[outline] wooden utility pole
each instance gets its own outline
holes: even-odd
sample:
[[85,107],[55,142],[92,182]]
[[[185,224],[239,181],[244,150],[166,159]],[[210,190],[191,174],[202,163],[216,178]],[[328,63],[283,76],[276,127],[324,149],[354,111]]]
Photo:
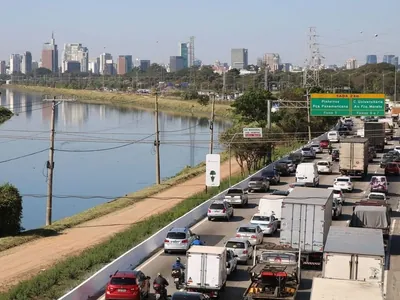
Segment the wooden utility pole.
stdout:
[[213,93],[212,108],[211,114],[210,127],[210,147],[209,154],[213,154],[214,135],[214,128],[215,110],[215,99],[216,95],[214,94]]
[[155,103],[155,140],[154,144],[155,148],[156,164],[156,184],[159,185],[161,181],[160,172],[160,151],[159,128],[159,118],[158,99],[158,92],[156,92]]

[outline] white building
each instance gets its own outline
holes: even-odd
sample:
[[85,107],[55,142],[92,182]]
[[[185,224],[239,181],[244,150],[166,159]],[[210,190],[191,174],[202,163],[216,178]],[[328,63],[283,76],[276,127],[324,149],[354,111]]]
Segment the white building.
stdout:
[[91,72],[93,74],[99,74],[99,60],[101,59],[97,58],[95,59],[93,59],[89,61],[88,68],[88,72]]
[[104,69],[106,65],[106,61],[108,60],[112,60],[112,55],[109,53],[102,53],[99,58],[99,73],[102,74],[104,73]]
[[21,55],[17,54],[11,54],[10,57],[10,74],[17,73],[21,72]]
[[32,61],[32,71],[33,71],[39,68],[39,62],[35,61]]
[[281,62],[279,54],[275,53],[265,53],[263,59],[264,64],[267,66],[269,66],[270,71],[273,72],[278,71],[280,66]]
[[352,69],[356,69],[357,67],[357,60],[355,58],[351,58],[347,60],[346,63],[346,69],[350,70]]
[[6,75],[6,61],[0,61],[0,75]]
[[89,56],[89,51],[87,47],[83,47],[82,44],[78,43],[70,43],[68,44],[64,44],[63,56],[62,61],[62,71],[63,73],[67,71],[69,61],[78,61],[80,64],[81,68],[81,72],[88,72]]
[[21,73],[26,74],[31,73],[32,71],[32,56],[31,52],[27,51],[21,57]]

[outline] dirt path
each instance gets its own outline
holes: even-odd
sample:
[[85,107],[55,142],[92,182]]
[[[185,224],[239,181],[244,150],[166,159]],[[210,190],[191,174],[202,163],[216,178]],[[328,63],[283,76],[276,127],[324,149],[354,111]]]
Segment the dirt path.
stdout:
[[[0,252],[0,265],[1,267],[0,278],[1,285],[0,290],[5,290],[16,284],[20,281],[25,280],[37,274],[42,270],[71,255],[75,255],[90,247],[108,239],[113,235],[124,230],[133,224],[147,218],[152,215],[166,211],[184,199],[204,190],[205,181],[204,174],[199,176],[166,190],[129,207],[61,232],[59,236],[44,238],[21,245],[2,252]],[[229,175],[229,162],[226,162],[221,165],[221,179],[226,179]],[[236,159],[232,159],[232,174],[240,172],[240,168],[235,160]],[[179,196],[179,199],[173,198]]]

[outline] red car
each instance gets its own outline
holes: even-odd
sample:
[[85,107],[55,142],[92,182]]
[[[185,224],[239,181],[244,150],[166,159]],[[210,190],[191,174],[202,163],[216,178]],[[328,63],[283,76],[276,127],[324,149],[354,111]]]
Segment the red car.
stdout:
[[385,175],[400,175],[400,171],[399,164],[397,163],[388,163],[385,167]]
[[135,273],[130,271],[117,271],[114,275],[110,275],[110,279],[107,284],[105,296],[105,300],[119,299],[136,300],[140,300],[141,296],[141,293],[137,278]]
[[327,149],[329,146],[329,140],[321,140],[320,143],[320,147],[323,149]]

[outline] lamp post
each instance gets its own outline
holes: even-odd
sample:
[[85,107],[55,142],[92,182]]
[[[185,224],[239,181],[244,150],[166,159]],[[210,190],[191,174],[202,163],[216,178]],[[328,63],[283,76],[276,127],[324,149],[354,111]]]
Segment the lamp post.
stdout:
[[363,90],[363,93],[366,93],[366,76],[367,76],[373,73],[374,72],[372,72],[364,74]]
[[242,134],[244,133],[236,132],[231,139],[228,144],[229,160],[229,187],[231,187],[231,176],[232,172],[231,159],[232,158],[231,151],[231,144],[236,136],[239,134],[243,135]]
[[398,69],[397,71],[398,66],[396,65],[394,65],[395,72],[394,77],[395,75],[394,80],[394,103],[396,106],[397,98],[397,73]]

